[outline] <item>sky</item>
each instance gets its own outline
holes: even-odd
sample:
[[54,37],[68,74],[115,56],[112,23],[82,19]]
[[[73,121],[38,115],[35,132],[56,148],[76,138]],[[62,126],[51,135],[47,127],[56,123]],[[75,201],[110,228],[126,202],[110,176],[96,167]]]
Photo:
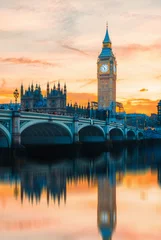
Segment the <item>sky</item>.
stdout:
[[19,87],[22,82],[26,87],[33,82],[40,84],[45,91],[47,80],[52,85],[60,81],[62,86],[66,81],[68,93],[68,102],[72,102],[85,103],[97,99],[97,58],[101,50],[106,28],[106,23],[108,20],[109,31],[114,53],[117,60],[117,100],[123,103],[127,112],[142,112],[147,113],[156,112],[156,106],[161,94],[161,33],[160,29],[161,23],[161,0],[139,0],[135,1],[123,0],[95,0],[91,1],[81,0],[30,0],[26,1],[10,0],[0,0],[0,14],[1,18],[0,25],[0,102],[3,103],[14,99],[12,95],[15,88]]
[[[49,240],[53,239],[62,240],[66,239],[75,240],[101,240],[101,236],[97,227],[97,187],[96,185],[89,187],[86,181],[75,185],[68,185],[67,194],[67,201],[65,206],[62,201],[59,208],[57,204],[50,203],[49,207],[47,206],[45,193],[41,199],[40,203],[31,205],[26,198],[22,206],[19,196],[16,200],[13,195],[14,189],[14,185],[0,183],[0,239],[7,240],[13,239],[14,240],[27,239],[36,240]],[[149,172],[133,174],[129,173],[124,176],[123,183],[117,186],[116,192],[117,204],[117,223],[116,228],[113,234],[112,240],[136,240],[160,240],[161,232],[161,191],[157,181],[157,173],[155,172],[147,171]]]

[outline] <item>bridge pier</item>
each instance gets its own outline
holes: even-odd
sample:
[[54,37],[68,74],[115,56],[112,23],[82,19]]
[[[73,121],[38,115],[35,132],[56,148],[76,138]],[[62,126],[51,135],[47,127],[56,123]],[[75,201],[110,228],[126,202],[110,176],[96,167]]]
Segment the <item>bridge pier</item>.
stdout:
[[105,132],[105,141],[106,141],[110,140],[109,127],[109,121],[110,120],[106,119]]
[[127,138],[127,126],[125,124],[124,131],[124,139],[126,142]]
[[16,111],[13,111],[12,114],[12,134],[11,132],[12,136],[12,147],[15,148],[19,148],[21,145],[21,141],[20,126],[20,112]]
[[78,143],[79,141],[78,126],[79,121],[78,116],[74,116],[73,121],[73,143]]
[[135,135],[135,139],[138,140],[139,140],[138,134],[138,130],[136,130]]

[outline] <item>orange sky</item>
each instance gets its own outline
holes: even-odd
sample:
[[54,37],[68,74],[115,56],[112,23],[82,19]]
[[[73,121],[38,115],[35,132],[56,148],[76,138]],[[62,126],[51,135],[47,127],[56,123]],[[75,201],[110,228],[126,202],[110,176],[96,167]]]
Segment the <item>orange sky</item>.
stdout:
[[118,66],[117,71],[117,101],[123,102],[127,112],[142,112],[147,113],[156,112],[156,106],[161,94],[161,73],[160,69],[161,61],[161,31],[159,31],[161,20],[161,2],[157,0],[142,0],[138,1],[120,0],[101,0],[88,1],[82,0],[59,1],[53,2],[52,0],[42,1],[35,0],[23,1],[13,0],[15,1],[6,0],[1,4],[0,11],[1,19],[0,30],[0,102],[3,103],[13,100],[12,93],[16,87],[20,86],[22,81],[26,87],[32,82],[41,84],[45,90],[47,81],[52,83],[60,81],[62,84],[67,83],[68,91],[68,100],[83,103],[89,101],[96,100],[97,86],[97,70],[96,66],[97,58],[101,50],[103,37],[104,39],[106,22],[108,19],[109,27],[109,32],[113,45],[113,51],[116,57]]

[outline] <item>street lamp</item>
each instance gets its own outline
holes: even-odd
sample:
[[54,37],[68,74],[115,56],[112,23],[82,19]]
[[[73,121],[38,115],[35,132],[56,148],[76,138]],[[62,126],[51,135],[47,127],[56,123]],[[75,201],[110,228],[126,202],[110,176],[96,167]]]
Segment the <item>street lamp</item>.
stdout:
[[127,123],[127,119],[126,114],[125,112],[124,119],[124,125],[125,127]]
[[144,125],[144,130],[146,130],[146,120],[145,118]]
[[74,106],[75,114],[77,110],[78,109],[78,105],[76,101],[75,103]]
[[18,93],[17,87],[13,93],[15,100],[16,110],[17,108],[17,100],[19,96],[19,91]]
[[78,105],[75,101],[74,108],[74,119],[77,120],[78,118],[77,112],[78,106]]
[[111,110],[107,110],[106,113],[106,122],[109,123],[110,111]]

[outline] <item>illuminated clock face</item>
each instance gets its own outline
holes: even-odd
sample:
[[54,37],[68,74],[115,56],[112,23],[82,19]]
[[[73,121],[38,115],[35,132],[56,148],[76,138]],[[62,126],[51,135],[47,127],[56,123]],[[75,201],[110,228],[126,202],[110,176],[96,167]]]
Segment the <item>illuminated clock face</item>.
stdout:
[[113,65],[113,72],[116,73],[116,65]]
[[103,64],[102,66],[101,64],[100,70],[102,73],[106,73],[107,72],[109,68],[107,64]]
[[101,222],[104,224],[109,222],[109,218],[108,213],[104,212],[102,212],[101,215]]

